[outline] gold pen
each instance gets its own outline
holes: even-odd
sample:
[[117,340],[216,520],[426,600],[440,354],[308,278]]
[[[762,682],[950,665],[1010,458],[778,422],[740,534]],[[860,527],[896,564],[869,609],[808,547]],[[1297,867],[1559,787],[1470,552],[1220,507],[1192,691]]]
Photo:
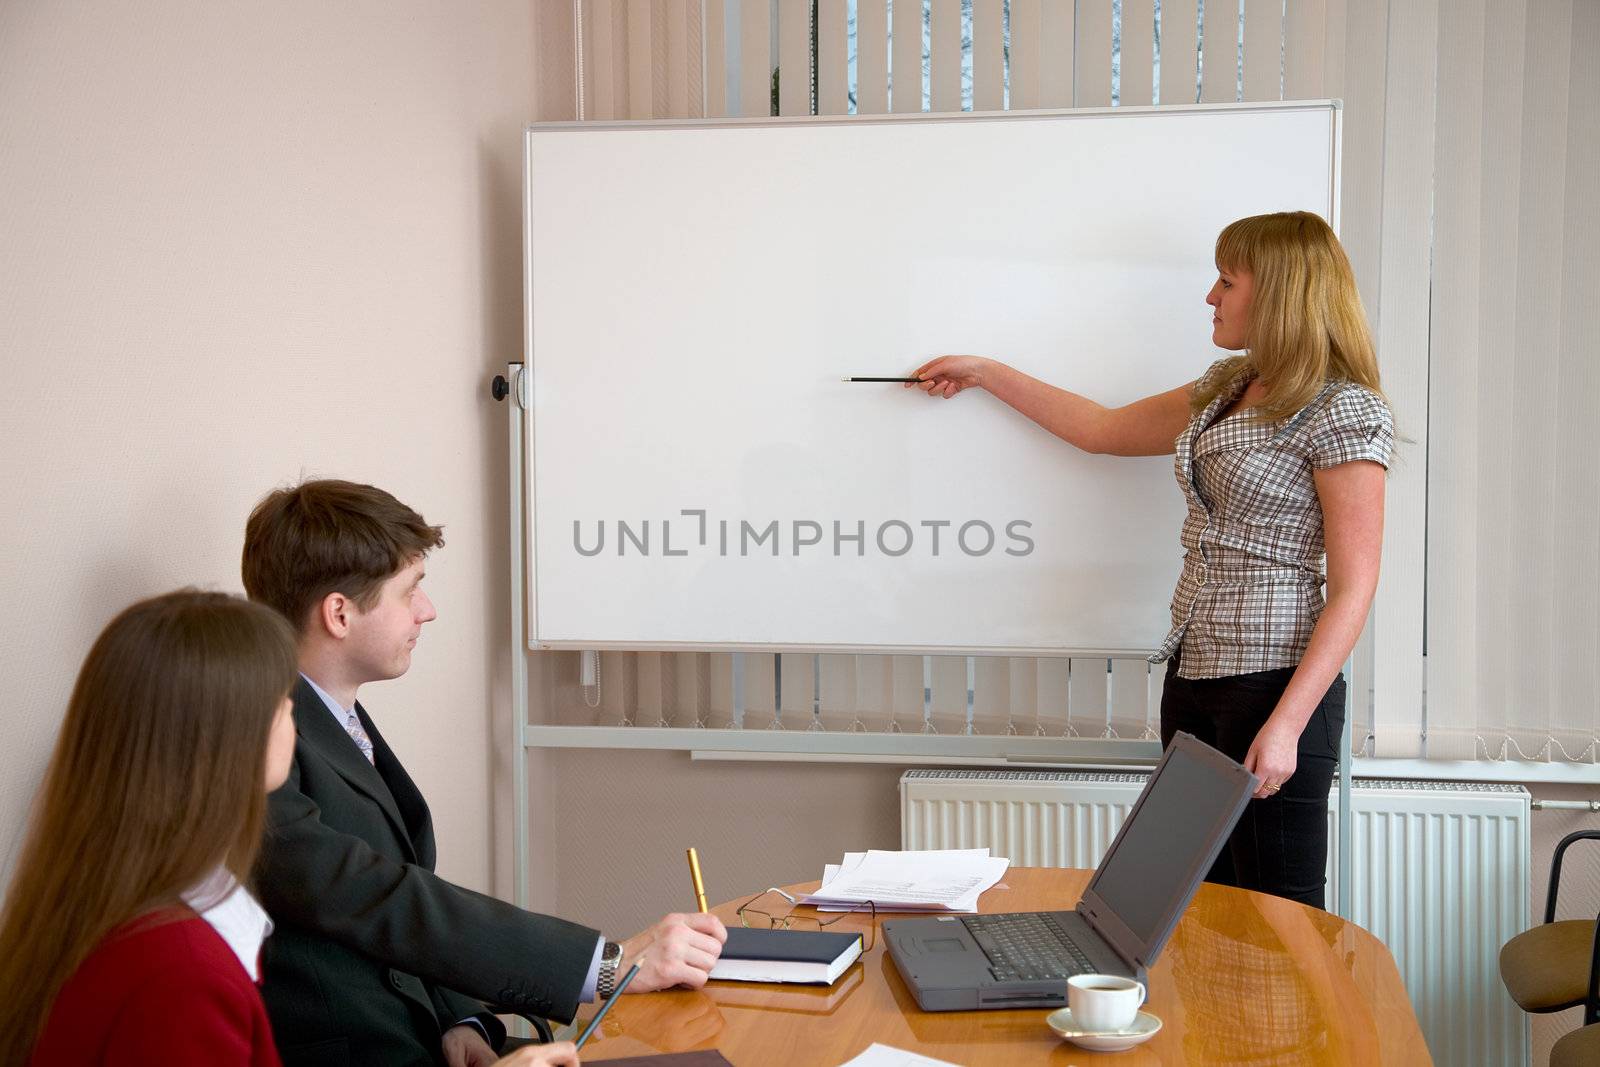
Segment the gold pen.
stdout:
[[691,847],[686,850],[698,911],[704,914],[708,909],[697,853],[695,847]]

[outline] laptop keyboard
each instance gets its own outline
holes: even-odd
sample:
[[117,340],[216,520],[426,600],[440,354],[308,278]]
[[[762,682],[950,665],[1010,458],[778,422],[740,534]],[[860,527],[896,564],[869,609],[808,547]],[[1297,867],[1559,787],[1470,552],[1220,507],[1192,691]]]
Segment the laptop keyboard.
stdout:
[[1030,913],[964,916],[962,922],[989,959],[993,976],[998,981],[1028,981],[1067,977],[1081,973],[1094,973],[1095,967],[1079,946],[1047,915]]

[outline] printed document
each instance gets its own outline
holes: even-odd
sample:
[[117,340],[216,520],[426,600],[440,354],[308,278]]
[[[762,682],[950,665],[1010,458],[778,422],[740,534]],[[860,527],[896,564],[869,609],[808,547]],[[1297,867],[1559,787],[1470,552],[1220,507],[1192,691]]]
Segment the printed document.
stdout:
[[849,910],[870,899],[880,911],[976,912],[979,894],[997,883],[1009,867],[1009,859],[991,856],[987,848],[975,849],[906,851],[874,850],[863,853],[847,853],[839,866],[828,865],[820,888],[800,901],[827,911]]

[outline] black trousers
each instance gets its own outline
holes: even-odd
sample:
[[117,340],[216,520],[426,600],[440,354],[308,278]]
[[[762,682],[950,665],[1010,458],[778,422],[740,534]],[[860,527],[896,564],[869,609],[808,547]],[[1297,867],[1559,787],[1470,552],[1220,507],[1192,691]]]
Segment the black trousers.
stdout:
[[[1250,801],[1206,881],[1256,890],[1322,908],[1326,901],[1327,801],[1337,763],[1345,710],[1345,681],[1342,674],[1336,678],[1305,725],[1299,740],[1296,770],[1273,797]],[[1295,669],[1289,668],[1211,679],[1185,679],[1177,677],[1178,656],[1168,662],[1160,710],[1160,733],[1164,749],[1179,730],[1188,732],[1241,763],[1258,733],[1277,704]]]

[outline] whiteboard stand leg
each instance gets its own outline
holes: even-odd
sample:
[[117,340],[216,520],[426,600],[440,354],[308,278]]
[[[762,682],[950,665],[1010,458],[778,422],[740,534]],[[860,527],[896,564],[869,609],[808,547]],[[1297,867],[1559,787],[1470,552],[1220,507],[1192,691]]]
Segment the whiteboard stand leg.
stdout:
[[932,713],[933,660],[931,656],[925,654],[922,658],[922,715],[921,732],[925,734],[937,732],[933,722]]
[[1353,853],[1353,829],[1351,819],[1352,724],[1353,712],[1351,663],[1347,662],[1344,669],[1346,683],[1345,714],[1338,755],[1337,850],[1336,854],[1337,892],[1336,914],[1341,918],[1351,922],[1353,909],[1351,900],[1353,876],[1350,865]]
[[[510,552],[511,560],[511,712],[513,736],[513,763],[514,903],[519,909],[529,909],[528,864],[529,806],[526,739],[529,713],[526,614],[524,498],[524,418],[522,382],[523,364],[508,364],[506,376],[512,387],[508,404]],[[532,1036],[527,1023],[519,1018],[511,1025],[514,1037]]]

